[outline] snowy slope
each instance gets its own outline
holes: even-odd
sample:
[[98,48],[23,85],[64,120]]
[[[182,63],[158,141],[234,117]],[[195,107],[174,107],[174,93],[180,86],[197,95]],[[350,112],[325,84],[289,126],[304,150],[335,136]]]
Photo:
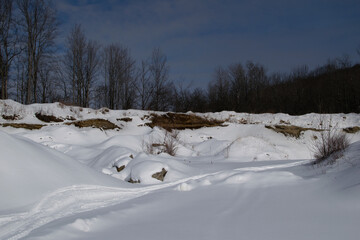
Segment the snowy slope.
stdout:
[[119,186],[122,184],[107,176],[101,174],[83,165],[61,153],[28,140],[17,136],[13,136],[0,131],[0,147],[1,157],[0,180],[1,197],[0,200],[0,212],[8,210],[17,207],[21,207],[38,201],[48,193],[62,187],[78,184],[93,184],[111,186]]
[[142,197],[106,208],[69,217],[59,221],[55,221],[32,232],[26,239],[38,240],[51,239],[118,239],[119,237],[127,239],[215,239],[322,239],[327,240],[346,239],[357,240],[360,235],[358,224],[360,220],[360,208],[359,204],[360,192],[359,178],[360,172],[360,143],[352,145],[343,158],[351,159],[335,166],[314,167],[297,163],[287,164],[272,164],[262,167],[252,167],[240,168],[229,171],[224,171],[187,180],[172,186],[167,186]]
[[[203,117],[225,121],[225,126],[180,130],[176,141],[177,151],[175,157],[165,153],[151,154],[146,150],[152,144],[161,145],[168,134],[164,129],[149,127],[145,125],[149,120],[147,116],[154,112],[133,110],[119,111],[104,109],[96,110],[55,104],[36,104],[25,106],[10,100],[0,100],[0,124],[21,123],[46,125],[39,130],[0,126],[0,190],[0,239],[117,239],[121,238],[136,239],[324,239],[359,239],[360,233],[357,225],[360,221],[360,132],[348,135],[352,144],[334,165],[314,166],[309,163],[312,157],[310,149],[315,131],[304,131],[299,138],[289,137],[265,127],[267,125],[293,125],[308,128],[318,128],[321,120],[330,121],[338,129],[360,126],[360,114],[344,114],[291,116],[286,114],[253,114],[229,112],[196,114]],[[106,130],[95,128],[80,128],[64,123],[95,118],[107,119],[122,129]],[[37,119],[36,113],[55,116],[65,121],[47,123]],[[167,172],[163,181],[153,178],[153,174],[161,172],[164,168]],[[131,185],[130,180],[141,183]]]

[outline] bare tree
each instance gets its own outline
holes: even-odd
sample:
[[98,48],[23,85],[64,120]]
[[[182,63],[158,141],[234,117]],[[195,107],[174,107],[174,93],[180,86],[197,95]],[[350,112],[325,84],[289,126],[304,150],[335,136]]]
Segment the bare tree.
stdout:
[[338,64],[340,68],[348,68],[352,66],[352,63],[349,55],[348,54],[344,54],[340,57],[336,58],[337,64]]
[[68,36],[66,40],[66,47],[67,49],[64,58],[64,64],[65,72],[67,77],[71,82],[72,103],[75,104],[80,105],[81,99],[82,98],[81,91],[84,81],[84,66],[83,68],[85,56],[86,40],[84,32],[81,27],[81,25],[75,25]]
[[100,46],[97,42],[93,41],[88,41],[87,45],[86,46],[86,62],[84,72],[85,80],[82,91],[84,92],[82,94],[83,98],[81,104],[81,105],[85,107],[89,107],[90,101],[90,95],[100,67],[100,57],[99,52]]
[[105,88],[107,93],[106,97],[108,107],[112,109],[128,109],[134,107],[135,103],[136,92],[135,83],[136,79],[134,75],[135,75],[135,61],[130,55],[129,49],[116,44],[113,44],[105,48],[104,53],[104,68]]
[[149,70],[151,74],[151,80],[153,84],[154,90],[152,94],[151,104],[150,105],[152,110],[159,111],[164,111],[168,110],[171,104],[172,84],[169,80],[168,73],[169,75],[169,67],[167,63],[167,57],[163,54],[159,48],[155,48],[152,53]]
[[71,81],[70,85],[72,86],[71,90],[72,94],[72,103],[84,107],[88,107],[90,103],[90,97],[91,93],[95,80],[97,76],[100,65],[99,44],[93,41],[88,41],[82,28],[81,25],[75,25],[67,38],[66,46],[67,50],[64,57],[64,67],[67,78]]
[[17,30],[17,26],[15,22],[13,7],[13,0],[0,0],[0,70],[1,92],[1,99],[8,99],[8,88],[9,74],[12,63],[16,56],[20,54],[21,50],[19,42],[19,35]]
[[41,61],[52,49],[54,45],[54,40],[57,35],[57,26],[56,13],[52,4],[51,1],[39,0],[17,0],[17,4],[21,15],[20,26],[26,37],[26,42],[25,46],[27,66],[26,103],[37,102],[37,93],[38,75]]
[[215,74],[214,80],[209,84],[209,97],[210,105],[212,105],[215,111],[229,110],[230,106],[230,87],[229,72],[224,69],[225,68],[220,67],[216,69]]
[[139,103],[140,108],[143,110],[148,109],[152,94],[154,90],[154,86],[152,82],[151,81],[148,63],[146,61],[142,61],[137,73],[137,80],[136,89],[138,97]]
[[248,98],[249,93],[248,84],[245,71],[241,63],[229,66],[229,79],[231,86],[230,94],[231,96],[231,101],[233,106],[232,109],[236,111],[241,111]]
[[58,78],[57,65],[55,58],[51,59],[47,59],[47,61],[40,64],[39,73],[38,88],[37,93],[38,91],[38,99],[41,103],[52,102],[55,100],[60,100],[56,98],[58,98],[58,94],[57,90],[59,86],[62,86],[57,83]]
[[21,103],[25,103],[26,87],[26,63],[25,58],[24,58],[20,55],[15,58],[17,58],[15,62],[16,74],[16,80],[17,78],[16,85],[16,101],[20,102]]

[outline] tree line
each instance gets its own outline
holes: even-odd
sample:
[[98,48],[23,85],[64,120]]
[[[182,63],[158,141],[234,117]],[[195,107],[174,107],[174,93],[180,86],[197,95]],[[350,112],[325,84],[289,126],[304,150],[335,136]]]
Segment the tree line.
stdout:
[[[160,48],[154,48],[150,56],[145,60],[137,61],[132,57],[130,49],[118,43],[109,44],[105,46],[88,38],[81,25],[76,24],[67,35],[61,50],[55,42],[58,36],[59,24],[53,2],[45,0],[0,0],[0,78],[1,99],[11,98],[24,104],[53,102],[57,101],[84,107],[107,107],[111,109],[148,109],[162,111],[191,111],[200,112],[230,110],[240,112],[284,112],[292,114],[301,114],[311,112],[359,112],[359,100],[360,82],[359,65],[352,65],[347,56],[328,61],[325,65],[310,71],[306,65],[294,69],[290,74],[276,73],[269,74],[263,65],[249,61],[244,64],[239,63],[215,69],[213,78],[207,88],[198,88],[194,89],[176,84],[170,80],[168,59]],[[360,57],[360,46],[358,52]]]
[[129,49],[121,44],[115,43],[105,46],[95,41],[88,39],[81,25],[76,24],[68,34],[61,55],[55,41],[58,36],[58,29],[59,25],[56,15],[55,7],[51,1],[43,0],[0,0],[0,63],[1,99],[12,98],[24,104],[52,102],[57,101],[84,107],[107,107],[113,109],[127,109],[131,108],[150,109],[165,111],[171,108],[171,99],[173,84],[169,79],[169,67],[166,55],[158,48],[154,48],[150,57],[144,61],[138,66]]

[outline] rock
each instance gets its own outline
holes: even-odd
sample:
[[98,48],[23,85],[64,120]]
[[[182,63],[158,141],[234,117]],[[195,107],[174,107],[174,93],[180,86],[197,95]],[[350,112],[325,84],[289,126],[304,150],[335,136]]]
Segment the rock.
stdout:
[[167,172],[163,167],[161,172],[158,172],[152,175],[152,177],[159,180],[159,181],[163,181]]

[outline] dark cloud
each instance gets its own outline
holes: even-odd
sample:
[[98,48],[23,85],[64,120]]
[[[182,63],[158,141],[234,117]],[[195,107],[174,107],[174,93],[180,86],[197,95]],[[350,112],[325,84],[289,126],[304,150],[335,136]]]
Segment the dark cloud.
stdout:
[[75,23],[82,23],[88,37],[105,44],[118,42],[130,48],[135,58],[139,60],[144,59],[149,55],[154,47],[161,47],[162,51],[168,56],[173,80],[183,79],[188,82],[193,81],[195,86],[203,85],[211,78],[213,71],[216,66],[251,60],[259,62],[265,65],[269,71],[288,71],[300,64],[307,64],[311,67],[322,64],[329,58],[338,57],[345,53],[349,54],[354,61],[358,61],[355,50],[360,42],[360,1],[319,0],[311,1],[287,1],[283,0],[273,1],[262,0],[248,1],[187,0],[169,1],[163,0],[141,1],[117,1],[113,0],[101,1],[81,0],[77,1],[61,0],[56,2],[62,21],[63,38]]

